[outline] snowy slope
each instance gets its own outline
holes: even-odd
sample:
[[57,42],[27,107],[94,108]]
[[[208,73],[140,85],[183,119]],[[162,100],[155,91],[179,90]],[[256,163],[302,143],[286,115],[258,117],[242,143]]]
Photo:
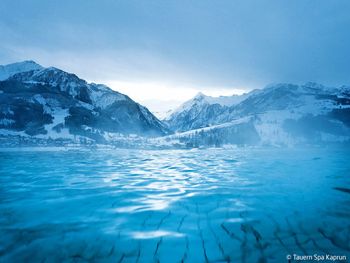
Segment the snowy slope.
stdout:
[[165,120],[170,120],[183,112],[187,112],[189,111],[194,107],[202,107],[206,105],[210,105],[217,104],[223,107],[226,106],[228,107],[236,104],[244,100],[248,95],[248,94],[239,95],[225,96],[214,97],[205,95],[203,93],[199,92],[195,97],[190,100],[187,101],[181,105],[176,109],[168,113],[168,114],[165,118]]
[[[250,133],[250,138],[244,138],[237,144],[254,143],[273,145],[290,145],[302,143],[345,142],[349,141],[350,135],[350,87],[343,86],[338,88],[328,87],[314,83],[307,83],[303,85],[283,84],[271,85],[263,89],[246,94],[242,100],[231,105],[210,104],[203,96],[198,96],[186,103],[166,121],[169,127],[180,132],[177,137],[187,142],[200,141],[208,144],[207,136],[211,138],[211,144],[215,141],[222,143],[232,142],[233,137],[241,136],[245,133]],[[245,119],[251,117],[249,126],[241,126],[233,129],[232,123],[241,119]],[[200,131],[200,139],[193,135],[193,130]]]
[[251,92],[240,95],[226,96],[215,97],[207,96],[202,93],[198,93],[194,98],[186,102],[179,107],[168,115],[164,120],[172,130],[179,131],[184,131],[199,128],[205,127],[209,125],[217,124],[225,120],[218,120],[224,116],[229,108],[233,106],[238,104],[244,100],[256,91]]
[[[165,123],[160,121],[145,107],[132,100],[128,96],[112,90],[105,85],[89,83],[75,75],[53,67],[45,68],[32,61],[26,61],[0,67],[0,144],[14,138],[20,142],[24,138],[31,141],[58,140],[91,143],[97,142],[104,143],[120,142],[129,144],[133,141],[140,143],[147,141],[139,138],[165,136],[151,141],[157,144],[180,144],[187,147],[218,146],[225,144],[250,145],[291,145],[309,143],[345,143],[350,141],[350,86],[329,87],[314,83],[307,83],[303,85],[287,84],[276,84],[238,96],[211,97],[200,93],[177,109],[166,118]],[[175,135],[169,135],[171,130],[175,131]]]
[[105,142],[106,138],[112,138],[113,134],[120,135],[136,134],[142,136],[157,136],[169,133],[166,127],[151,113],[144,107],[135,102],[127,96],[112,90],[104,85],[86,82],[75,75],[53,67],[45,68],[31,62],[24,62],[4,66],[7,73],[12,72],[7,79],[0,81],[0,134],[26,136],[44,139],[82,139],[91,141]]
[[14,63],[6,65],[0,65],[0,81],[3,80],[4,80],[18,73],[31,71],[34,70],[38,70],[43,69],[43,67],[33,61],[24,61],[22,62]]

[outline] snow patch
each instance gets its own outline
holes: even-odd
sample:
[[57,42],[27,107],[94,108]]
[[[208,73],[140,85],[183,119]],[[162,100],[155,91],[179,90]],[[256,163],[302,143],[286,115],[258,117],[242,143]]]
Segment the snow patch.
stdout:
[[22,62],[14,63],[6,65],[0,65],[0,81],[5,80],[14,75],[18,73],[26,72],[34,70],[38,70],[43,69],[43,67],[33,61],[24,61]]

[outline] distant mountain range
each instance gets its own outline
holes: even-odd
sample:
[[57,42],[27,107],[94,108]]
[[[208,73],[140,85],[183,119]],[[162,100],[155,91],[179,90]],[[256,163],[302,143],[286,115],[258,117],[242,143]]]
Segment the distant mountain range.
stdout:
[[348,142],[350,138],[350,87],[344,86],[337,88],[332,88],[314,83],[307,83],[303,85],[283,84],[272,85],[260,90],[255,90],[239,96],[213,98],[200,94],[185,103],[167,117],[165,121],[169,128],[178,133],[170,136],[172,140],[176,138],[191,145],[242,144],[290,145],[308,143],[317,143]]
[[167,134],[169,131],[148,109],[132,100],[128,96],[112,90],[104,85],[86,82],[75,75],[53,67],[45,68],[33,61],[25,61],[0,67],[0,133],[5,136],[13,136],[32,137],[44,139],[67,139],[98,142],[102,143],[112,140],[122,134],[133,134],[141,136],[159,136]]
[[164,147],[186,147],[219,146],[227,144],[246,145],[289,145],[302,144],[343,143],[350,142],[350,87],[345,86],[332,88],[314,83],[307,83],[303,85],[285,84],[273,85],[241,95],[212,97],[200,93],[173,111],[162,121],[158,120],[148,109],[132,100],[128,96],[112,90],[104,85],[86,82],[75,75],[53,67],[45,68],[33,61],[25,61],[0,67],[0,145],[19,145],[23,144],[62,145],[73,143],[93,144],[98,143],[125,146],[153,145]]
[[169,112],[168,116],[166,116],[164,120],[172,130],[177,131],[185,131],[202,127],[205,127],[214,123],[218,123],[222,122],[220,119],[223,110],[227,108],[237,104],[241,102],[253,93],[248,93],[241,95],[225,96],[215,97],[207,96],[200,92],[194,97],[194,98],[184,103],[178,108],[173,111]]

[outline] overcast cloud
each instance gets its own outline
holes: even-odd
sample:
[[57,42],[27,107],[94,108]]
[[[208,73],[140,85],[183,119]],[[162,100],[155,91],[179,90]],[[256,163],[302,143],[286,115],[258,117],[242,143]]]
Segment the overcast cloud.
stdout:
[[[145,95],[165,87],[173,91],[175,95],[178,87],[180,100],[200,90],[229,93],[239,89],[247,90],[263,87],[269,83],[280,82],[300,83],[314,81],[329,85],[350,84],[350,1],[345,0],[325,1],[230,1],[190,1],[186,0],[160,1],[88,1],[82,0],[38,1],[1,0],[0,5],[0,65],[27,59],[32,59],[45,66],[55,66],[75,73],[87,80],[110,83],[128,83],[126,91],[132,94],[140,94],[139,100]],[[154,99],[168,100],[154,93]],[[188,94],[182,90],[188,88]]]

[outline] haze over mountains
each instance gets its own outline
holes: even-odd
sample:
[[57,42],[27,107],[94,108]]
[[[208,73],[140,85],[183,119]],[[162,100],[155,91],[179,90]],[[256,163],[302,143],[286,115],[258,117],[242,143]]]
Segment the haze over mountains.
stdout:
[[[165,120],[171,130],[181,132],[176,137],[192,144],[223,144],[227,143],[238,144],[249,144],[290,145],[302,143],[345,142],[349,140],[350,132],[350,87],[344,86],[337,88],[332,88],[314,83],[307,83],[303,85],[283,84],[272,85],[260,90],[255,90],[240,96],[233,96],[231,103],[222,103],[219,98],[214,99],[210,97],[200,94],[191,100],[185,103]],[[227,98],[223,97],[222,100],[226,102]]]
[[33,61],[25,61],[0,67],[0,126],[1,142],[15,141],[17,145],[29,140],[32,144],[48,142],[57,144],[74,143],[105,143],[118,145],[127,138],[128,145],[140,143],[134,138],[156,138],[146,141],[156,144],[186,147],[219,146],[226,144],[247,145],[291,145],[303,143],[341,143],[348,142],[350,138],[350,88],[346,86],[335,88],[327,87],[314,83],[307,83],[303,85],[283,84],[272,85],[260,90],[255,90],[242,95],[211,97],[200,93],[171,113],[162,121],[158,120],[147,108],[137,103],[127,96],[100,84],[89,83],[73,74],[51,67],[45,68]]

